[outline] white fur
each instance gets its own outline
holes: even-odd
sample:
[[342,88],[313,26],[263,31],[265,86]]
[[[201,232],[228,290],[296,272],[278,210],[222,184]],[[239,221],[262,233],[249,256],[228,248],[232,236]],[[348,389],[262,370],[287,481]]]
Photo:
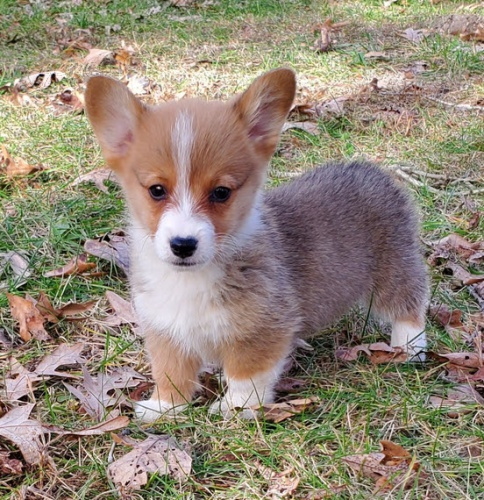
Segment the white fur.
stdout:
[[425,361],[425,351],[427,347],[426,334],[423,328],[417,327],[413,323],[401,321],[395,321],[392,326],[391,343],[392,347],[403,347],[410,357],[410,361]]
[[198,242],[196,250],[192,256],[184,259],[183,262],[189,263],[198,266],[202,266],[209,262],[213,259],[215,252],[215,230],[209,218],[193,214],[189,206],[185,203],[180,207],[176,207],[165,212],[160,219],[157,230],[154,237],[154,242],[158,258],[169,264],[174,265],[182,259],[175,256],[172,251],[170,245],[171,239],[177,237],[185,238],[190,237],[197,239]]
[[227,388],[224,397],[212,404],[210,411],[212,413],[220,413],[226,418],[233,416],[237,408],[243,409],[240,415],[244,418],[255,418],[258,412],[257,407],[264,403],[269,403],[273,401],[274,395],[274,387],[285,365],[285,359],[283,359],[271,369],[265,372],[259,373],[251,378],[239,380],[227,377]]
[[219,302],[219,289],[217,285],[223,275],[223,271],[214,262],[198,269],[179,270],[174,266],[161,261],[157,254],[152,239],[146,232],[134,223],[130,230],[132,250],[132,255],[143,257],[133,259],[132,268],[134,287],[138,281],[143,284],[134,290],[134,304],[144,329],[154,330],[168,336],[185,352],[198,355],[206,362],[217,361],[213,355],[214,346],[222,341],[230,333],[228,312]]
[[185,404],[174,406],[170,403],[160,400],[152,398],[151,399],[137,402],[134,406],[134,411],[137,418],[146,423],[154,422],[163,416],[172,416],[184,410],[187,405]]

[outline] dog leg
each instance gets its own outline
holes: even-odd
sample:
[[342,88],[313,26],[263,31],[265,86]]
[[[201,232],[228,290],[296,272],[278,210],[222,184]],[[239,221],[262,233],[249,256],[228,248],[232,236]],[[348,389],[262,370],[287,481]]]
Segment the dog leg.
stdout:
[[152,375],[156,385],[150,400],[137,402],[135,406],[135,414],[142,422],[154,422],[163,415],[172,415],[184,409],[191,400],[196,389],[201,362],[198,358],[186,355],[168,339],[158,334],[149,332],[146,336],[146,347],[151,359]]
[[392,347],[401,347],[409,354],[409,361],[416,362],[422,362],[426,360],[425,352],[427,345],[424,321],[405,319],[407,320],[395,320],[392,325],[391,344]]

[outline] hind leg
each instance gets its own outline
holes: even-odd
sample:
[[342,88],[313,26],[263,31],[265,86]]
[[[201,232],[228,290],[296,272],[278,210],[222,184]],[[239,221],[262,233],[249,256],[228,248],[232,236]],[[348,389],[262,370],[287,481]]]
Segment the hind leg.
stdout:
[[425,361],[425,353],[427,346],[425,327],[425,321],[420,319],[417,317],[408,317],[404,318],[398,318],[392,321],[391,346],[394,347],[401,347],[408,353],[409,361],[418,362]]

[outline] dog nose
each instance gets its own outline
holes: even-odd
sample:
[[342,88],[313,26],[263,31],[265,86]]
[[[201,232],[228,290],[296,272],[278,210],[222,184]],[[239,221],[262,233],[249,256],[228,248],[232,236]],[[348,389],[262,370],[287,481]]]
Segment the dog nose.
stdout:
[[184,238],[180,237],[175,237],[170,240],[170,247],[174,255],[183,259],[192,256],[195,252],[198,244],[198,240],[192,237],[188,237]]

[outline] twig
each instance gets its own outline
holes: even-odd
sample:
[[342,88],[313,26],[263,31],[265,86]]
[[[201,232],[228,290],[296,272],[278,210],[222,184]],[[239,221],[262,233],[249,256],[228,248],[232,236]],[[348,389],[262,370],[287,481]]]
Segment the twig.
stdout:
[[443,105],[444,106],[448,107],[452,107],[459,110],[468,111],[475,111],[484,112],[484,106],[465,104],[461,104],[453,103],[445,101],[435,98],[427,96],[425,98],[429,100]]
[[437,189],[430,186],[426,185],[422,182],[416,179],[407,173],[405,172],[400,168],[395,168],[394,170],[396,174],[397,174],[411,184],[415,186],[420,188],[424,188],[424,187],[429,191],[433,193],[437,193],[441,192]]

